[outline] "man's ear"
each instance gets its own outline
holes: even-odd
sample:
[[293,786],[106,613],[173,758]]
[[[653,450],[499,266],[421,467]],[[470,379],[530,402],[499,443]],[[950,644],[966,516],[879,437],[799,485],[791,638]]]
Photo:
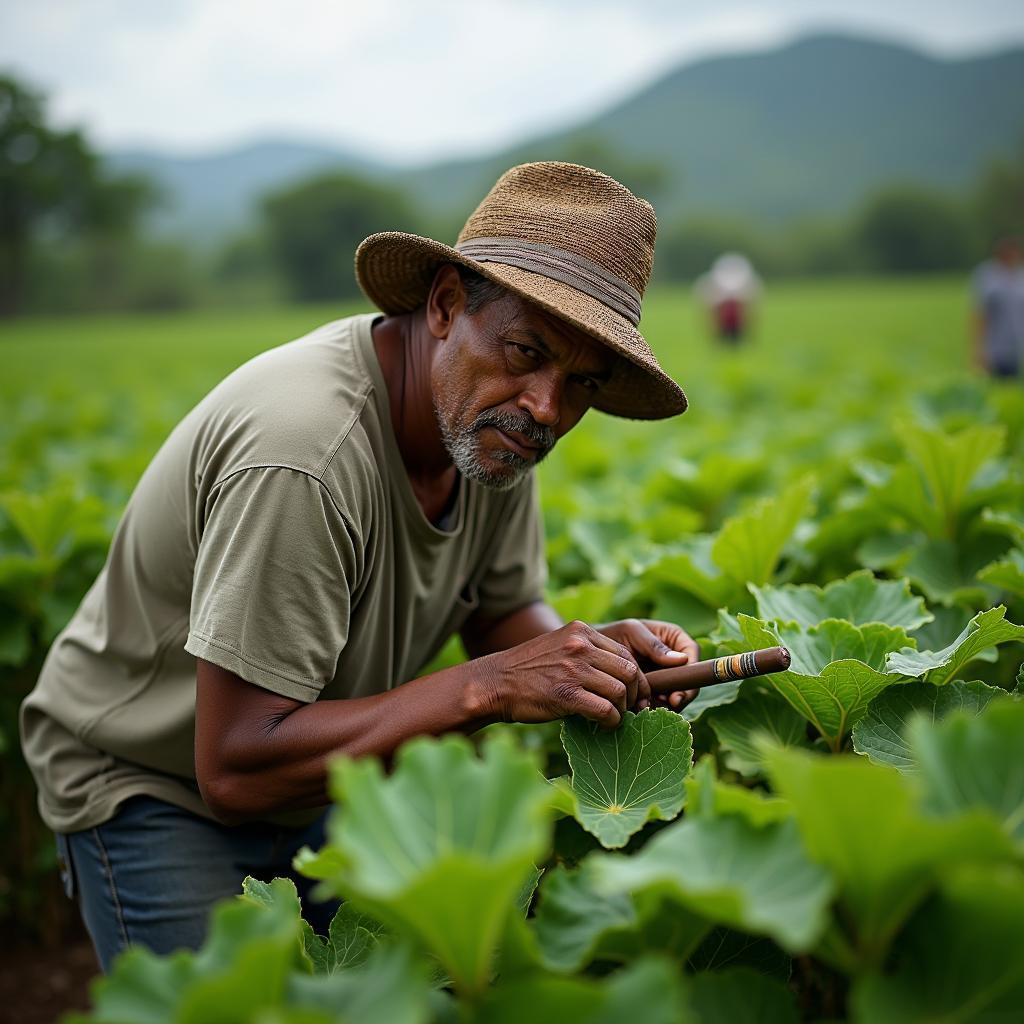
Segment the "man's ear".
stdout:
[[436,271],[426,303],[426,323],[431,334],[439,340],[447,338],[456,316],[465,310],[466,295],[457,268],[452,264],[444,264]]

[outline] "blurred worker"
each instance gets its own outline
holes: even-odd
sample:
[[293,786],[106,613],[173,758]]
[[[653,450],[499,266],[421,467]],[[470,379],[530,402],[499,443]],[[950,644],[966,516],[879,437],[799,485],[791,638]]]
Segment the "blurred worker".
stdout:
[[762,284],[748,259],[741,254],[729,252],[721,255],[714,262],[710,270],[695,282],[695,291],[710,313],[716,335],[725,344],[736,345],[742,340],[748,328],[752,307],[761,292]]
[[974,353],[977,364],[996,378],[1018,377],[1024,352],[1024,274],[1021,239],[1013,237],[1003,237],[994,244],[992,257],[978,266],[973,275],[973,293],[975,314]]

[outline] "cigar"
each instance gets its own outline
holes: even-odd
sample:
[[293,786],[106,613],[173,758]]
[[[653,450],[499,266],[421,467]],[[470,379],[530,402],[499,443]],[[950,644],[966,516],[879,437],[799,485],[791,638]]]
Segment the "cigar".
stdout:
[[784,647],[772,647],[670,668],[665,668],[647,672],[646,677],[654,694],[663,694],[675,691],[694,689],[709,685],[767,674],[788,669],[791,662],[790,652]]

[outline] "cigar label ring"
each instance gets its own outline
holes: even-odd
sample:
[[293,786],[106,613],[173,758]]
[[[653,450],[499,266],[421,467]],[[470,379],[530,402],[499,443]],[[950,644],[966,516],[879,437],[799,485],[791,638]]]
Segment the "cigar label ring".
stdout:
[[703,661],[672,668],[655,670],[645,673],[653,693],[667,693],[677,690],[694,689],[719,683],[738,680],[785,670],[789,668],[791,659],[788,649],[781,647],[774,647]]

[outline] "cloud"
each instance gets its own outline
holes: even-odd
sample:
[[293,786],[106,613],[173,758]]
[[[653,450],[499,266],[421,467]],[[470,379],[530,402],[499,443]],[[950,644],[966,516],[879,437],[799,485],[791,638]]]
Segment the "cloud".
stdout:
[[165,0],[160,5],[114,0],[50,0],[46,4],[8,3],[0,11],[0,59],[50,93],[52,114],[62,122],[82,124],[102,145],[145,144],[186,151],[212,149],[267,135],[318,139],[351,146],[383,159],[411,159],[477,152],[576,120],[650,80],[684,58],[720,50],[769,45],[822,18],[920,39],[935,47],[977,44],[981,38],[1006,39],[1009,24],[1024,35],[1024,23],[1011,4],[978,0],[967,10],[952,4],[944,12],[916,0],[897,5],[868,1],[825,4],[793,0],[755,3],[592,0],[433,0],[428,4],[407,0],[250,0],[244,5],[192,0]]

